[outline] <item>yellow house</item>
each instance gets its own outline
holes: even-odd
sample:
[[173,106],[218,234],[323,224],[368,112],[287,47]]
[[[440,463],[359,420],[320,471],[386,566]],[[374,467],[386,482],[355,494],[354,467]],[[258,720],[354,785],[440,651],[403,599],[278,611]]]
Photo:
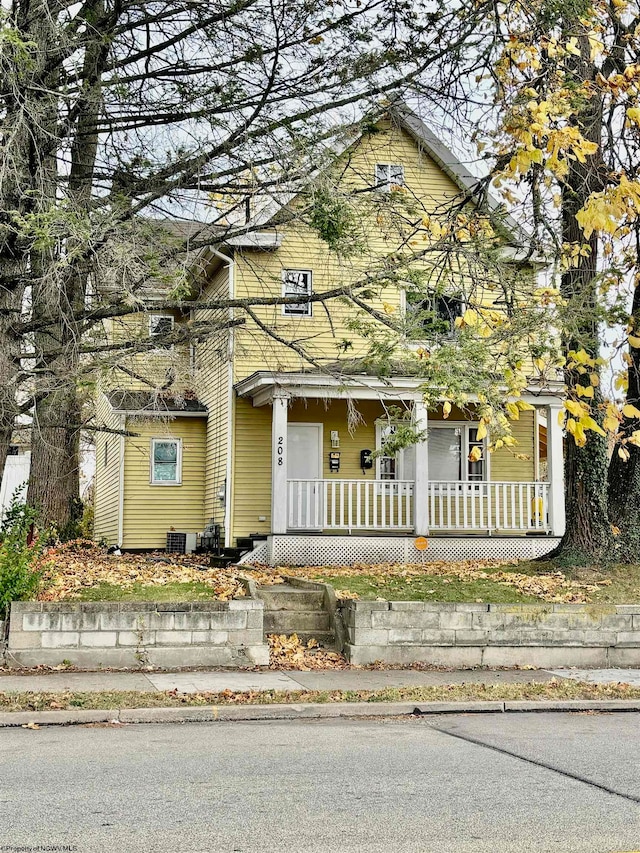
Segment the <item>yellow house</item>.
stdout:
[[[355,140],[343,162],[341,181],[350,189],[373,187],[381,202],[379,212],[363,225],[364,249],[346,257],[334,250],[301,218],[275,226],[276,205],[249,221],[246,233],[206,253],[201,301],[250,299],[252,309],[197,310],[192,318],[175,313],[144,314],[150,336],[185,321],[228,324],[228,328],[190,350],[182,395],[154,393],[136,383],[134,368],[111,378],[99,400],[98,419],[114,432],[99,432],[96,444],[95,538],[129,549],[165,549],[169,533],[199,534],[215,525],[223,545],[253,551],[253,559],[280,564],[478,557],[532,557],[550,551],[564,531],[562,433],[557,421],[562,402],[560,387],[530,385],[521,398],[535,407],[514,423],[518,454],[505,447],[489,455],[472,414],[454,410],[445,419],[442,405],[427,411],[419,378],[403,374],[377,378],[366,369],[367,342],[352,326],[354,305],[335,299],[325,306],[312,297],[359,277],[372,257],[388,255],[403,226],[387,213],[384,199],[398,187],[412,199],[421,217],[445,208],[476,182],[472,175],[415,115],[403,107],[380,121],[373,131]],[[403,410],[426,439],[392,456],[376,454],[395,427],[390,408]],[[450,328],[462,307],[458,294],[444,292],[430,306],[437,321]],[[376,294],[377,305],[402,312],[411,310],[406,292],[390,286]],[[299,297],[298,303],[269,305],[269,297]],[[415,537],[429,537],[427,550],[418,542]],[[475,461],[474,446],[483,452]]]

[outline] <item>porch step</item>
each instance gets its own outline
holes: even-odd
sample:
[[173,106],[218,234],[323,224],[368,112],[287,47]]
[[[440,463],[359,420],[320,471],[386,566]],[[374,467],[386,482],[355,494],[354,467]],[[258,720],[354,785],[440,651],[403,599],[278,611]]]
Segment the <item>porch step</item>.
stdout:
[[330,622],[329,615],[323,611],[290,611],[282,610],[276,611],[266,610],[264,614],[264,627],[265,633],[290,634],[295,633],[299,635],[303,633],[314,635],[318,632],[323,633],[328,633],[330,629]]
[[257,543],[266,541],[268,537],[265,535],[257,534],[253,536],[241,537],[236,537],[236,546],[244,551],[253,551]]
[[301,641],[306,643],[310,639],[315,639],[322,647],[332,647],[335,642],[330,615],[323,607],[324,595],[322,590],[300,588],[284,584],[269,586],[258,586],[257,595],[264,603],[264,630],[265,636],[269,634],[297,634]]
[[218,554],[213,554],[210,558],[210,566],[217,568],[224,568],[231,564],[236,563],[243,554],[249,550],[238,547],[234,548],[231,547],[222,549]]
[[323,592],[319,590],[297,588],[284,584],[258,587],[258,596],[264,603],[265,611],[307,611],[322,610],[323,600]]

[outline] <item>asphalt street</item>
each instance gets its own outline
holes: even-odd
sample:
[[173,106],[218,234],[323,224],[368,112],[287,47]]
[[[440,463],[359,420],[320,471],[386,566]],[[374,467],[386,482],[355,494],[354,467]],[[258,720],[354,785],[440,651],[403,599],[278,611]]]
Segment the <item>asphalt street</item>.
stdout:
[[573,853],[617,853],[640,850],[640,713],[454,715],[384,720],[345,720],[19,729],[0,730],[0,852],[26,853],[37,848],[88,853],[107,851],[206,851],[300,853],[323,851],[419,851],[426,853],[506,853],[521,851]]

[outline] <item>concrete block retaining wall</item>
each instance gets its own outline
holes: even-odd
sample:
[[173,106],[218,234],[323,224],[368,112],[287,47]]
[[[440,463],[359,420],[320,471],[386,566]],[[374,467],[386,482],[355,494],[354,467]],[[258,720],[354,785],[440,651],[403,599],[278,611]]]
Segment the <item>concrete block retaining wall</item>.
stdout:
[[226,602],[209,601],[182,603],[122,602],[14,602],[11,607],[10,624],[6,658],[9,666],[57,665],[65,660],[86,668],[153,666],[166,667],[268,665],[268,649],[263,636],[263,602],[250,599],[239,599]]
[[451,667],[528,665],[541,667],[564,666],[640,666],[640,605],[502,604],[346,601],[339,604],[346,635],[345,653],[349,662],[361,665],[381,661],[394,664],[422,662]]

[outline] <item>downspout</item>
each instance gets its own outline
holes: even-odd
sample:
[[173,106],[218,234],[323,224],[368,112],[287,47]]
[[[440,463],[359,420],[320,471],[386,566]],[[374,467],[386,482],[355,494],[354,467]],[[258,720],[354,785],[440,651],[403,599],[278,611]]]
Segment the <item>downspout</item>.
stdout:
[[[124,496],[125,440],[125,436],[121,433],[119,447],[119,492],[118,515],[117,544],[120,549],[123,545],[124,521]],[[126,415],[120,415],[120,429],[124,432],[126,424]]]
[[[227,378],[227,437],[226,442],[227,452],[225,482],[224,540],[226,548],[231,546],[231,512],[233,492],[232,481],[233,470],[232,465],[232,454],[234,407],[233,370],[234,342],[234,330],[230,327],[229,332]],[[233,258],[213,249],[213,254],[228,265],[228,284],[229,298],[233,299],[235,295],[235,262]],[[229,320],[234,321],[234,309],[229,307]]]

